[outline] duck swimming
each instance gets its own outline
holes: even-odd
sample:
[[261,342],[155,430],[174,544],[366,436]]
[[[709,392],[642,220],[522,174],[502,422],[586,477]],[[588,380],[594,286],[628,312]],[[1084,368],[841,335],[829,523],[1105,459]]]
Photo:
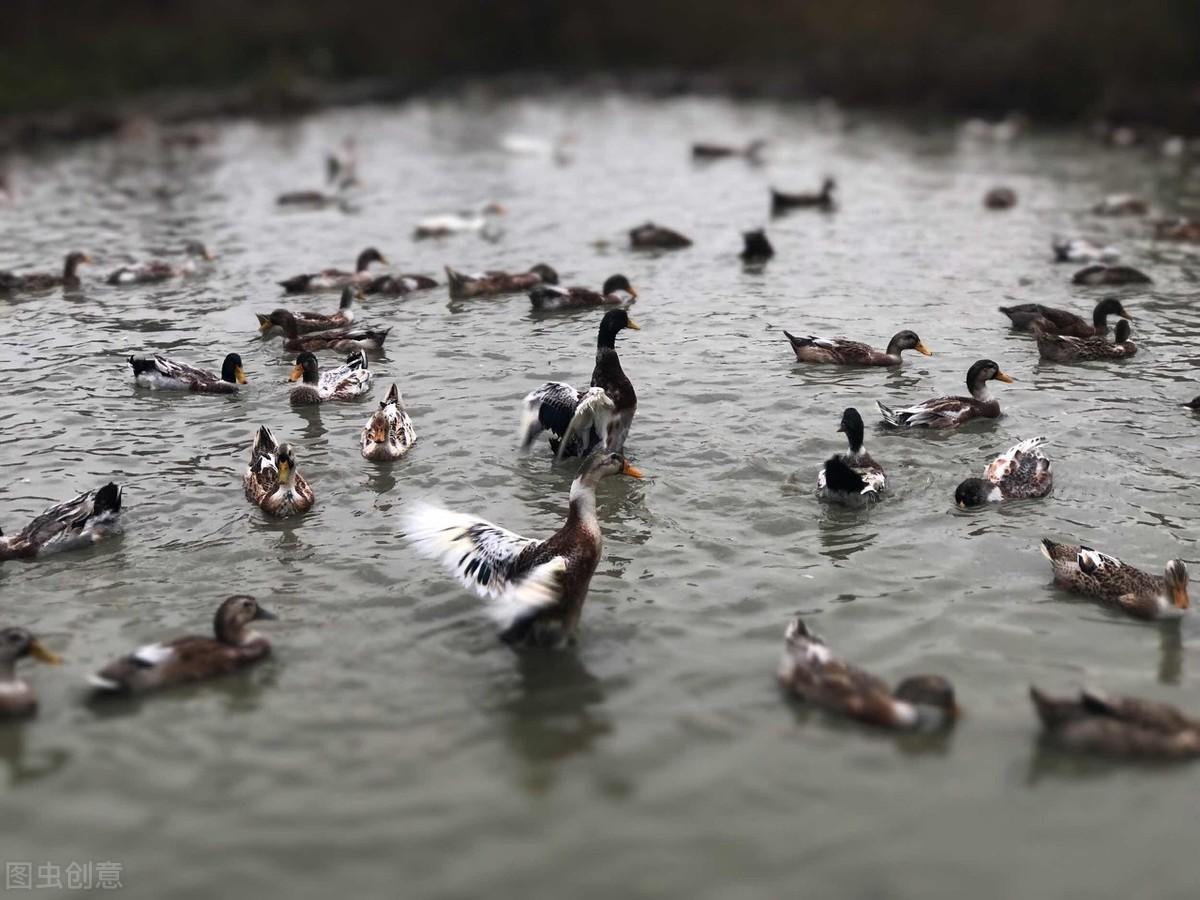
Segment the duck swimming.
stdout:
[[1152,283],[1152,279],[1141,271],[1130,266],[1116,265],[1093,264],[1078,271],[1072,276],[1072,282],[1077,285],[1096,286],[1117,286]]
[[448,237],[456,234],[472,232],[487,232],[492,228],[495,217],[505,214],[505,208],[497,203],[488,203],[479,210],[457,213],[434,215],[421,220],[416,225],[413,232],[413,238],[417,240]]
[[362,350],[356,350],[348,355],[345,363],[337,368],[320,371],[317,358],[312,352],[304,351],[298,355],[288,382],[303,381],[290,392],[289,398],[292,405],[316,404],[331,400],[344,401],[354,400],[369,393],[373,378],[373,372],[369,370],[366,356]]
[[354,272],[348,272],[334,268],[326,269],[317,273],[297,275],[279,282],[287,293],[297,293],[331,291],[339,291],[348,286],[366,287],[373,279],[368,270],[371,264],[377,262],[386,264],[387,260],[383,256],[375,247],[368,247],[361,252],[357,258]]
[[677,249],[692,246],[692,241],[680,233],[669,228],[657,226],[651,222],[647,222],[630,230],[629,235],[632,248],[637,249]]
[[81,282],[76,269],[81,265],[93,263],[91,257],[86,253],[75,251],[66,256],[61,274],[38,272],[20,274],[10,271],[0,270],[0,292],[41,291],[59,287],[68,288],[78,288]]
[[590,389],[582,392],[564,383],[545,383],[527,395],[523,400],[520,440],[522,448],[528,448],[542,431],[550,431],[550,448],[560,457],[586,454],[600,444],[608,452],[622,452],[637,406],[636,392],[623,370],[615,346],[616,335],[623,329],[641,330],[625,310],[610,310],[602,319],[599,327],[595,362]]
[[388,274],[374,278],[365,288],[366,293],[372,295],[398,296],[416,291],[429,289],[437,286],[436,280],[427,275],[411,274]]
[[540,311],[557,311],[627,303],[639,296],[625,276],[619,274],[608,277],[599,293],[584,287],[572,287],[564,288],[551,284],[542,284],[530,291],[528,295],[533,309]]
[[1066,590],[1096,599],[1123,611],[1136,618],[1149,620],[1179,618],[1189,608],[1188,573],[1182,560],[1174,559],[1167,563],[1164,577],[1151,575],[1110,556],[1079,545],[1059,544],[1043,538],[1040,551],[1051,563],[1055,584]]
[[1052,249],[1055,262],[1087,263],[1098,262],[1111,263],[1116,261],[1120,255],[1120,251],[1115,247],[1110,245],[1102,247],[1096,245],[1084,239],[1069,239],[1056,237],[1052,241]]
[[1017,203],[1017,194],[1013,189],[1005,186],[991,188],[985,193],[983,201],[985,208],[993,210],[1006,210],[1015,207]]
[[1102,336],[1108,333],[1108,317],[1112,315],[1127,319],[1134,319],[1125,309],[1119,299],[1110,296],[1095,305],[1091,324],[1071,311],[1035,303],[1030,303],[998,308],[1010,319],[1013,328],[1032,332],[1038,325],[1045,333],[1084,337]]
[[252,622],[276,620],[276,616],[258,604],[253,596],[237,595],[225,599],[218,608],[213,621],[214,637],[188,636],[146,645],[110,663],[88,679],[90,685],[99,694],[139,694],[233,673],[259,662],[271,655],[271,645],[267,639],[250,628]]
[[903,350],[915,350],[925,356],[933,356],[931,352],[913,330],[903,330],[893,335],[885,351],[881,351],[866,344],[842,338],[823,338],[815,336],[796,337],[786,331],[782,332],[790,343],[798,361],[813,363],[859,366],[898,366],[902,363],[901,354]]
[[1200,755],[1200,720],[1189,717],[1172,705],[1126,696],[1113,696],[1087,689],[1072,697],[1053,697],[1032,686],[1030,696],[1041,723],[1045,740],[1060,750],[1112,758],[1172,760],[1190,759]]
[[364,426],[361,437],[361,453],[364,458],[374,461],[392,461],[401,458],[416,441],[417,436],[411,420],[406,411],[397,385],[393,383],[388,394]]
[[933,399],[908,407],[893,409],[877,401],[877,405],[886,425],[896,428],[912,428],[921,427],[939,429],[958,427],[968,421],[978,418],[997,418],[1000,414],[1000,403],[993,398],[987,388],[987,383],[990,379],[1012,384],[1013,379],[999,369],[998,364],[991,360],[983,359],[973,364],[967,374],[966,383],[970,392],[970,397],[952,396]]
[[763,229],[753,230],[742,234],[744,246],[739,258],[748,263],[761,263],[770,259],[775,252]]
[[772,214],[778,215],[793,209],[808,208],[829,211],[835,207],[834,192],[836,188],[836,182],[832,177],[827,177],[823,180],[820,190],[815,193],[789,193],[780,191],[774,188],[770,189]]
[[955,503],[960,508],[970,508],[1004,500],[1044,497],[1052,487],[1051,463],[1040,449],[1048,440],[1040,436],[1019,442],[989,464],[982,478],[969,478],[960,483],[955,492]]
[[939,675],[911,676],[902,680],[894,690],[880,679],[849,663],[835,657],[824,641],[807,627],[800,617],[795,617],[788,626],[785,635],[785,649],[777,671],[779,682],[790,694],[829,713],[853,719],[874,726],[899,731],[934,732],[950,728],[960,714],[952,685]]
[[556,285],[560,282],[557,273],[549,265],[537,264],[526,272],[520,273],[509,273],[502,271],[491,271],[469,275],[455,271],[448,266],[445,267],[449,289],[450,298],[456,300],[480,297],[490,297],[510,293],[527,291],[542,285]]
[[886,487],[886,474],[882,466],[874,460],[864,447],[864,424],[860,414],[855,408],[847,408],[843,413],[838,431],[846,435],[849,446],[848,453],[832,456],[819,471],[817,481],[818,494],[822,499],[849,505],[859,505],[874,502],[881,498]]
[[271,322],[283,328],[285,339],[282,346],[284,350],[289,352],[329,350],[343,351],[355,349],[378,351],[382,350],[384,343],[392,328],[376,329],[364,327],[353,329],[336,329],[311,332],[305,335],[301,335],[298,321],[292,313],[286,310],[276,310],[272,315]]
[[187,259],[180,265],[157,259],[142,263],[121,267],[110,273],[105,282],[110,285],[143,284],[158,283],[195,274],[198,270],[199,262],[212,262],[215,258],[202,243],[195,241],[188,241],[183,248]]
[[691,151],[692,158],[698,160],[711,160],[736,157],[741,157],[753,162],[760,161],[762,151],[767,147],[767,141],[762,139],[756,139],[743,146],[736,146],[707,142],[697,142],[692,144]]
[[294,311],[278,308],[269,314],[255,314],[259,322],[259,331],[264,338],[284,333],[285,329],[284,322],[289,315],[295,320],[298,335],[327,330],[345,328],[353,322],[355,317],[354,304],[356,299],[361,299],[363,295],[360,288],[348,285],[343,289],[338,310],[328,314],[312,312]]
[[236,393],[240,386],[247,383],[240,354],[230,353],[224,359],[220,375],[156,354],[150,357],[129,356],[128,362],[133,371],[135,383],[141,386],[157,390],[174,390],[213,394]]
[[414,505],[405,518],[405,537],[421,555],[441,561],[461,583],[487,602],[486,610],[506,644],[554,645],[574,638],[590,582],[601,555],[602,543],[600,525],[596,513],[596,485],[605,477],[620,474],[639,479],[643,474],[617,453],[596,453],[585,460],[571,486],[567,523],[545,540],[528,539],[477,517],[424,505]]
[[1050,334],[1035,328],[1035,337],[1041,358],[1056,362],[1079,362],[1095,360],[1121,359],[1133,356],[1137,351],[1137,344],[1130,339],[1130,326],[1128,321],[1122,319],[1117,325],[1113,342],[1109,342],[1103,337],[1081,338]]
[[70,500],[57,504],[34,518],[32,522],[15,535],[6,536],[0,531],[0,561],[27,558],[91,546],[119,532],[123,490],[116,484],[111,482],[100,488],[83,493]]
[[1106,196],[1094,206],[1092,210],[1095,214],[1109,216],[1142,215],[1147,214],[1148,206],[1144,200],[1130,193],[1118,193]]
[[24,628],[16,627],[0,628],[0,720],[26,717],[36,713],[38,703],[35,691],[27,682],[16,675],[16,663],[27,656],[49,665],[61,665],[61,658],[50,650],[37,638]]
[[1180,218],[1172,220],[1165,220],[1154,223],[1154,235],[1156,239],[1178,241],[1195,243],[1200,242],[1200,221],[1186,218]]
[[243,477],[244,492],[247,498],[265,512],[277,518],[287,518],[307,512],[315,501],[314,492],[304,477],[297,471],[294,452],[288,443],[279,444],[268,427],[260,426],[253,443],[251,460]]

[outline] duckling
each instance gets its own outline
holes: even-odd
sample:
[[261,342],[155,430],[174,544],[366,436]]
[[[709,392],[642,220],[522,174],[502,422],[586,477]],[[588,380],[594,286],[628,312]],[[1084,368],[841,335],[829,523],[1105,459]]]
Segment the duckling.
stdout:
[[156,354],[150,357],[128,356],[128,362],[133,371],[135,383],[141,386],[158,390],[176,390],[210,394],[233,393],[239,391],[239,386],[247,383],[240,354],[230,352],[224,359],[220,375]]
[[458,300],[480,297],[490,297],[508,293],[528,291],[543,285],[558,285],[559,277],[554,269],[544,264],[537,264],[524,273],[509,273],[501,271],[491,271],[469,275],[458,272],[447,266],[445,268],[451,299]]
[[1167,704],[1128,696],[1113,696],[1084,688],[1077,697],[1052,697],[1031,685],[1030,696],[1043,728],[1043,737],[1060,750],[1113,758],[1171,760],[1189,759],[1200,755],[1200,720],[1188,716],[1175,707]]
[[1108,316],[1113,315],[1132,320],[1132,316],[1123,306],[1119,299],[1111,297],[1099,302],[1094,308],[1092,324],[1068,310],[1030,303],[998,308],[1010,319],[1013,329],[1031,331],[1037,326],[1047,333],[1081,337],[1103,336],[1108,333]]
[[1116,261],[1120,256],[1119,249],[1111,245],[1101,247],[1081,238],[1070,239],[1055,237],[1052,241],[1052,249],[1055,262],[1089,263],[1096,262],[1111,263]]
[[988,503],[1011,499],[1039,498],[1048,494],[1052,486],[1051,462],[1040,449],[1048,440],[1043,435],[1017,443],[988,465],[982,478],[967,478],[955,490],[955,504],[962,509],[982,506]]
[[312,312],[294,311],[278,308],[269,314],[255,314],[259,322],[259,333],[265,338],[284,333],[284,321],[290,314],[295,320],[298,334],[307,334],[311,332],[345,328],[353,322],[355,316],[354,305],[355,299],[362,299],[363,294],[360,288],[348,285],[343,289],[338,310],[330,314]]
[[1187,569],[1182,560],[1174,559],[1167,562],[1164,577],[1151,575],[1108,555],[1083,546],[1061,544],[1043,538],[1040,551],[1051,563],[1055,582],[1060,588],[1099,600],[1140,619],[1166,619],[1181,617],[1189,606]]
[[735,157],[741,157],[753,162],[761,161],[761,154],[767,145],[767,141],[763,139],[756,139],[743,146],[736,146],[706,142],[697,142],[692,144],[691,153],[694,160],[711,160]]
[[1159,221],[1154,224],[1154,235],[1156,239],[1188,242],[1195,243],[1200,242],[1200,221],[1182,218]]
[[831,177],[825,177],[820,189],[817,193],[789,193],[770,188],[772,214],[778,215],[793,209],[802,208],[811,208],[823,211],[832,211],[835,206],[834,192],[836,188],[836,181]]
[[189,241],[184,245],[185,261],[181,266],[162,260],[151,260],[144,263],[121,267],[110,273],[106,280],[109,285],[144,284],[158,283],[195,274],[198,270],[199,262],[213,262],[215,258],[202,242]]
[[393,383],[385,399],[380,402],[380,407],[365,424],[361,438],[361,451],[364,458],[374,461],[390,461],[400,459],[416,441],[417,436],[411,420],[406,411],[397,385]]
[[329,350],[343,351],[357,349],[380,351],[392,328],[374,329],[365,327],[356,329],[336,329],[314,332],[301,336],[298,321],[292,313],[286,310],[276,310],[272,315],[272,324],[277,324],[283,328],[285,339],[282,345],[284,350],[291,352]]
[[898,366],[902,363],[901,355],[903,350],[915,350],[925,356],[933,355],[915,332],[907,329],[896,333],[889,342],[885,351],[881,351],[866,344],[842,338],[823,338],[811,335],[804,337],[796,337],[785,331],[783,333],[790,343],[798,361],[802,362],[862,366]]
[[1080,362],[1084,361],[1128,358],[1137,353],[1137,344],[1130,339],[1131,328],[1128,321],[1122,319],[1117,325],[1113,342],[1109,342],[1103,337],[1081,338],[1049,334],[1036,327],[1034,333],[1041,358],[1056,362]]
[[93,263],[91,257],[85,253],[76,251],[68,254],[65,259],[62,274],[39,272],[20,274],[9,271],[0,270],[0,292],[39,291],[49,290],[57,287],[70,288],[78,288],[81,282],[76,269],[81,265]]
[[975,418],[998,418],[1001,412],[999,402],[993,398],[987,388],[987,383],[990,379],[1012,384],[1013,379],[999,369],[998,363],[985,359],[975,362],[968,371],[966,381],[971,397],[951,396],[936,398],[908,407],[893,409],[877,401],[877,406],[886,425],[895,428],[923,428],[940,429],[957,427]]
[[368,295],[398,296],[416,291],[429,289],[437,286],[437,281],[433,278],[423,275],[410,273],[397,275],[389,274],[377,277],[370,281],[365,290]]
[[298,293],[328,291],[339,291],[348,285],[355,286],[367,286],[373,279],[368,270],[371,264],[375,262],[386,264],[387,260],[375,247],[367,247],[357,257],[355,270],[353,273],[333,268],[323,270],[317,273],[297,275],[279,282],[287,293]]
[[848,407],[844,411],[837,431],[846,435],[849,446],[848,453],[832,456],[818,473],[817,483],[818,493],[821,498],[829,501],[852,505],[868,504],[881,498],[886,487],[886,474],[882,466],[874,460],[864,447],[864,423],[857,409]]
[[122,488],[111,482],[100,488],[83,493],[70,500],[55,505],[39,515],[16,535],[5,536],[0,531],[0,561],[22,558],[27,558],[90,546],[118,533],[120,529],[119,517],[122,505]]
[[545,383],[524,397],[520,430],[520,444],[527,449],[542,431],[550,431],[550,446],[557,456],[586,454],[600,444],[608,452],[622,452],[637,406],[637,398],[633,385],[623,371],[615,346],[616,335],[623,329],[640,330],[640,326],[631,319],[625,309],[606,312],[599,326],[596,355],[590,390],[582,392],[569,385],[561,383]]
[[362,350],[355,350],[348,355],[345,363],[339,367],[321,372],[316,357],[312,352],[304,351],[298,355],[288,381],[293,382],[301,379],[303,383],[290,392],[289,398],[292,405],[318,404],[330,400],[347,401],[356,399],[369,393],[373,378],[373,372],[369,370],[366,356]]
[[492,202],[483,206],[480,210],[430,216],[417,222],[413,232],[413,238],[417,240],[448,237],[456,234],[472,232],[487,232],[493,229],[495,217],[505,214],[506,210],[502,205]]
[[944,677],[933,675],[911,676],[900,681],[894,690],[877,677],[833,655],[823,639],[810,630],[800,618],[795,617],[785,631],[785,648],[777,672],[781,686],[792,695],[829,713],[857,720],[867,724],[897,731],[934,732],[951,728],[959,715],[953,687]]
[[1112,216],[1143,215],[1148,212],[1148,205],[1143,199],[1128,193],[1117,193],[1105,197],[1093,207],[1093,213],[1100,215]]
[[26,629],[18,627],[8,627],[0,630],[0,719],[8,719],[28,717],[36,712],[38,703],[35,691],[28,683],[16,676],[16,663],[27,656],[50,665],[61,665],[61,658],[50,650]]
[[1077,271],[1072,278],[1072,282],[1077,285],[1096,286],[1117,286],[1152,283],[1152,279],[1144,273],[1137,269],[1129,266],[1115,265],[1094,264]]
[[632,248],[637,249],[677,249],[691,246],[692,241],[680,233],[669,228],[657,226],[650,221],[630,230],[629,235]]
[[252,448],[251,460],[243,477],[244,492],[247,498],[268,514],[277,518],[287,518],[305,513],[312,507],[315,497],[313,490],[301,473],[297,470],[294,452],[289,443],[279,444],[266,426],[261,426],[256,435]]
[[760,263],[765,262],[771,258],[775,252],[763,229],[752,230],[742,234],[744,245],[740,258],[746,263]]
[[260,662],[271,654],[271,645],[265,637],[250,628],[252,621],[275,621],[277,616],[263,607],[250,595],[236,595],[223,600],[214,617],[214,637],[188,636],[142,646],[128,655],[115,660],[87,679],[97,695],[122,694],[139,694],[233,673]]
[[1013,208],[1017,203],[1017,194],[1012,188],[1005,186],[1000,186],[989,189],[984,196],[983,201],[985,208],[993,210],[1005,210]]
[[425,505],[414,505],[405,517],[405,537],[421,555],[441,561],[461,583],[487,602],[486,611],[506,643],[555,644],[573,640],[591,579],[601,555],[601,529],[596,513],[596,486],[602,478],[620,473],[639,480],[643,474],[618,453],[597,453],[586,459],[571,486],[568,516],[565,525],[549,538],[540,541],[521,536],[474,516]]
[[543,284],[536,287],[528,293],[532,308],[539,311],[556,311],[627,303],[637,298],[638,294],[624,275],[617,274],[609,277],[604,283],[599,293],[583,287],[570,287],[564,288],[550,284]]

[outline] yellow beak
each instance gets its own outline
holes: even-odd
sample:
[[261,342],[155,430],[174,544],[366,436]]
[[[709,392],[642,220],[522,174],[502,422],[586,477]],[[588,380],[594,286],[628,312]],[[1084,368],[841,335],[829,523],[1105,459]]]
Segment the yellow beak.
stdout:
[[929,357],[933,355],[932,351],[922,342],[918,342],[915,348],[918,352],[925,356]]
[[235,379],[238,384],[244,384],[248,383],[243,370],[240,366],[235,369]]
[[638,479],[642,479],[644,476],[642,471],[633,466],[627,461],[623,464],[622,474]]
[[993,378],[1004,383],[1012,383],[1015,381],[1012,377],[1001,371],[999,371]]
[[90,255],[84,254],[80,260],[81,263],[88,264],[92,264],[93,260]]
[[289,463],[285,461],[280,461],[277,466],[277,471],[278,481],[282,483],[287,481],[291,470]]
[[294,382],[303,378],[303,368],[298,364],[294,366],[294,367],[289,376],[288,381],[290,382]]
[[385,443],[387,439],[387,432],[382,429],[372,429],[369,434],[370,441],[374,443]]
[[626,327],[635,330],[641,330],[641,326],[633,321],[632,319],[628,319]]
[[62,658],[48,649],[41,641],[34,639],[29,646],[31,655],[36,659],[44,663],[52,665],[60,665],[62,662]]
[[1189,598],[1186,585],[1175,585],[1173,592],[1173,604],[1179,609],[1189,609]]

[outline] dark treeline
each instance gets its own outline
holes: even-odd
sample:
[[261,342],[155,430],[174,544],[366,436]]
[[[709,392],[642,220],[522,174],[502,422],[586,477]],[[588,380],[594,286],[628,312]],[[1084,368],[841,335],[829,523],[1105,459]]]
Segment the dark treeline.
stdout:
[[389,0],[138,0],[6,0],[0,38],[0,115],[104,104],[160,88],[217,88],[252,85],[265,97],[301,82],[337,83],[371,78],[401,93],[475,76],[526,73],[575,78],[594,73],[660,73],[655,84],[671,85],[661,72],[681,73],[676,84],[776,95],[822,95],[853,103],[996,112],[1018,109],[1039,117],[1075,119],[1098,115],[1131,122],[1155,121],[1188,131],[1200,131],[1200,3],[1195,0],[766,0],[529,0],[410,2]]

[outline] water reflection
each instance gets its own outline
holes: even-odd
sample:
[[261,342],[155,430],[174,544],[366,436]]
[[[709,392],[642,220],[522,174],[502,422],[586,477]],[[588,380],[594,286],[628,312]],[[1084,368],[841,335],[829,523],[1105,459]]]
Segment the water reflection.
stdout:
[[1158,679],[1161,684],[1178,684],[1182,682],[1184,656],[1183,649],[1182,629],[1179,622],[1164,622],[1159,625],[1160,637],[1160,649],[1158,671]]
[[9,776],[8,782],[10,787],[33,782],[54,774],[63,769],[71,759],[71,755],[68,751],[58,748],[50,748],[31,754],[28,751],[25,738],[28,723],[19,721],[0,724],[0,760],[7,765]]

